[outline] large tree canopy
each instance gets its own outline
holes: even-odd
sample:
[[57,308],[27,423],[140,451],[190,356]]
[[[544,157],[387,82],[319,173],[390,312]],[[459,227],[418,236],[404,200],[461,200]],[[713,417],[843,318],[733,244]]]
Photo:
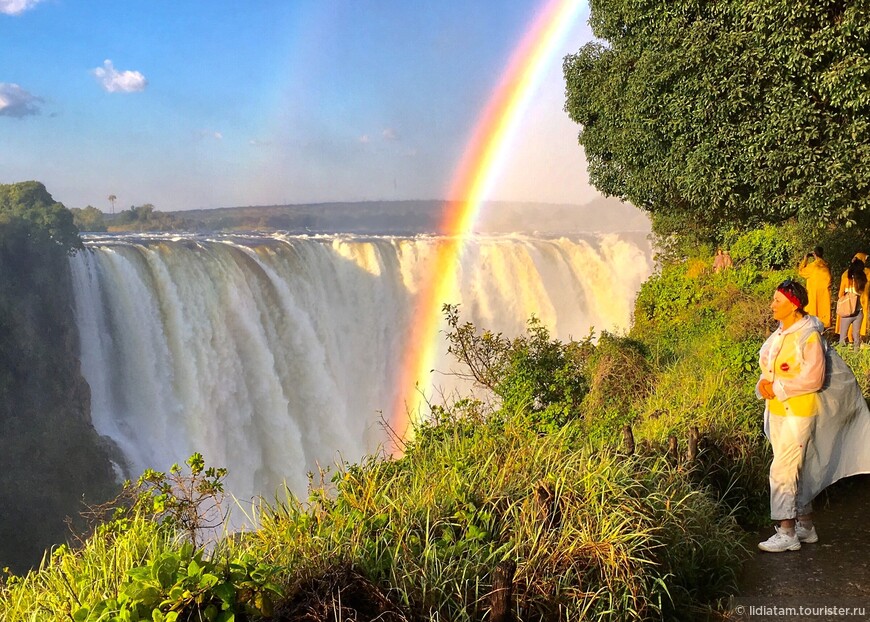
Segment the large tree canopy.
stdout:
[[653,220],[674,231],[677,226],[715,228],[780,222],[795,217],[824,222],[870,224],[870,2],[837,0],[591,0],[591,27],[601,42],[590,43],[564,61],[569,116],[582,126],[579,139],[586,152],[591,182],[603,193],[622,198],[651,213]]
[[41,183],[34,181],[29,181],[5,185],[0,184],[0,230],[27,228],[27,237],[45,237],[68,252],[72,252],[82,247],[78,229],[74,223],[73,215],[63,204],[56,202]]

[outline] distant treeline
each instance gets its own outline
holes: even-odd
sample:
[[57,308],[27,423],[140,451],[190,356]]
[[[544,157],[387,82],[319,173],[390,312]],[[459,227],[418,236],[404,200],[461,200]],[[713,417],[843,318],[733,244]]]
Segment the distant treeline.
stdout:
[[90,205],[84,208],[71,208],[75,224],[80,232],[133,231],[137,232],[150,231],[177,231],[194,230],[202,228],[200,224],[170,213],[158,211],[151,203],[140,206],[133,206],[116,214],[105,214],[98,209]]
[[236,207],[172,212],[175,217],[182,217],[195,224],[195,228],[218,231],[239,230],[284,230],[296,233],[324,233],[347,232],[397,234],[404,233],[437,232],[443,211],[444,201],[391,201],[387,202],[350,202]]
[[[162,212],[150,204],[135,206],[115,214],[106,214],[91,206],[71,209],[77,226],[82,232],[205,231],[286,231],[297,234],[342,233],[400,235],[445,233],[445,221],[451,211],[461,208],[456,203],[439,200],[409,200],[405,201],[369,201],[233,207]],[[604,231],[650,230],[649,220],[641,211],[617,199],[600,197],[582,205],[532,203],[528,202],[487,202],[479,211],[474,230],[483,233],[537,232],[544,233],[560,233]]]

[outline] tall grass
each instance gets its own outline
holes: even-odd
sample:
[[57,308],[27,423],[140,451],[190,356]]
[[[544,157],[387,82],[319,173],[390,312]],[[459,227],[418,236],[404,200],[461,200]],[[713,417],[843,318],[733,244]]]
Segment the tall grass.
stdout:
[[4,622],[40,622],[54,620],[70,622],[73,613],[83,606],[117,596],[126,578],[127,571],[143,564],[175,546],[167,531],[142,515],[136,515],[124,523],[121,529],[105,527],[100,529],[79,548],[74,550],[63,544],[47,553],[38,569],[23,576],[7,576],[0,592],[0,611]]
[[661,458],[626,457],[577,442],[576,428],[540,437],[509,424],[494,431],[484,426],[475,432],[427,442],[425,432],[404,458],[395,462],[373,461],[337,472],[334,495],[314,494],[310,507],[291,500],[264,507],[253,546],[267,556],[268,563],[296,569],[297,581],[326,571],[333,564],[348,564],[397,592],[402,603],[434,620],[481,620],[497,564],[506,560],[516,563],[514,608],[520,619],[608,620],[657,619],[663,615],[692,618],[695,604],[724,594],[733,584],[735,570],[745,551],[734,545],[739,530],[688,477]]
[[[260,506],[259,529],[227,539],[220,551],[229,558],[250,557],[279,570],[275,578],[289,601],[306,581],[345,566],[368,578],[401,606],[426,620],[485,620],[495,569],[503,561],[513,562],[515,569],[512,606],[520,620],[613,620],[694,619],[703,606],[733,589],[736,570],[746,552],[736,545],[740,532],[732,516],[724,515],[711,497],[693,483],[689,473],[672,466],[662,457],[624,456],[583,441],[579,422],[550,435],[532,434],[526,426],[495,420],[470,428],[442,420],[435,428],[423,429],[404,457],[393,461],[377,458],[339,468],[326,487],[315,488],[305,503],[291,495]],[[181,546],[168,531],[137,515],[120,529],[102,529],[77,550],[62,547],[46,558],[38,571],[8,580],[0,592],[0,610],[5,621],[70,620],[73,612],[122,593],[131,569],[147,565]]]

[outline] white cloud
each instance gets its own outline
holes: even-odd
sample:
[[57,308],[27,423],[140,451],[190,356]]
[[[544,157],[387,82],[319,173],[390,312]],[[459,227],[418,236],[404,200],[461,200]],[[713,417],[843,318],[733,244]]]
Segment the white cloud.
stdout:
[[383,129],[382,135],[385,140],[392,141],[398,140],[398,136],[394,129],[390,128]]
[[0,116],[22,117],[30,115],[36,115],[40,114],[39,103],[44,100],[31,94],[16,84],[12,83],[0,83]]
[[370,142],[370,137],[366,134],[363,135],[359,137],[359,142],[365,144]]
[[200,139],[207,139],[222,140],[223,136],[221,132],[208,129],[202,129],[197,132],[197,137]]
[[103,67],[96,68],[91,72],[95,75],[102,86],[108,92],[139,92],[144,90],[147,85],[147,81],[143,74],[137,71],[119,71],[115,69],[111,60],[108,59],[104,61]]
[[17,15],[36,6],[36,5],[43,0],[0,0],[0,13],[11,15]]

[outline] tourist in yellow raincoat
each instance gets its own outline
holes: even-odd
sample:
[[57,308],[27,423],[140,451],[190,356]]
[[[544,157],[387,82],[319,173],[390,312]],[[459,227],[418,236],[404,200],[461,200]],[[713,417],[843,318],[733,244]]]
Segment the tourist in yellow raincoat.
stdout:
[[832,275],[829,266],[823,257],[824,252],[822,247],[817,246],[812,253],[808,253],[801,261],[799,265],[799,275],[806,280],[806,287],[809,299],[805,309],[808,314],[818,317],[825,328],[831,327],[831,296],[830,292],[832,280]]
[[[868,321],[870,306],[870,287],[865,287],[860,299],[861,308],[864,310],[863,317],[860,328],[860,334],[862,337],[867,335]],[[838,298],[842,297],[849,285],[848,269],[842,273],[838,294]],[[859,252],[854,255],[853,260],[857,259],[861,261],[865,264],[865,273],[868,278],[868,282],[870,282],[870,268],[866,267],[868,255],[862,252]],[[835,330],[837,334],[841,334],[840,318],[838,316],[836,320]]]

